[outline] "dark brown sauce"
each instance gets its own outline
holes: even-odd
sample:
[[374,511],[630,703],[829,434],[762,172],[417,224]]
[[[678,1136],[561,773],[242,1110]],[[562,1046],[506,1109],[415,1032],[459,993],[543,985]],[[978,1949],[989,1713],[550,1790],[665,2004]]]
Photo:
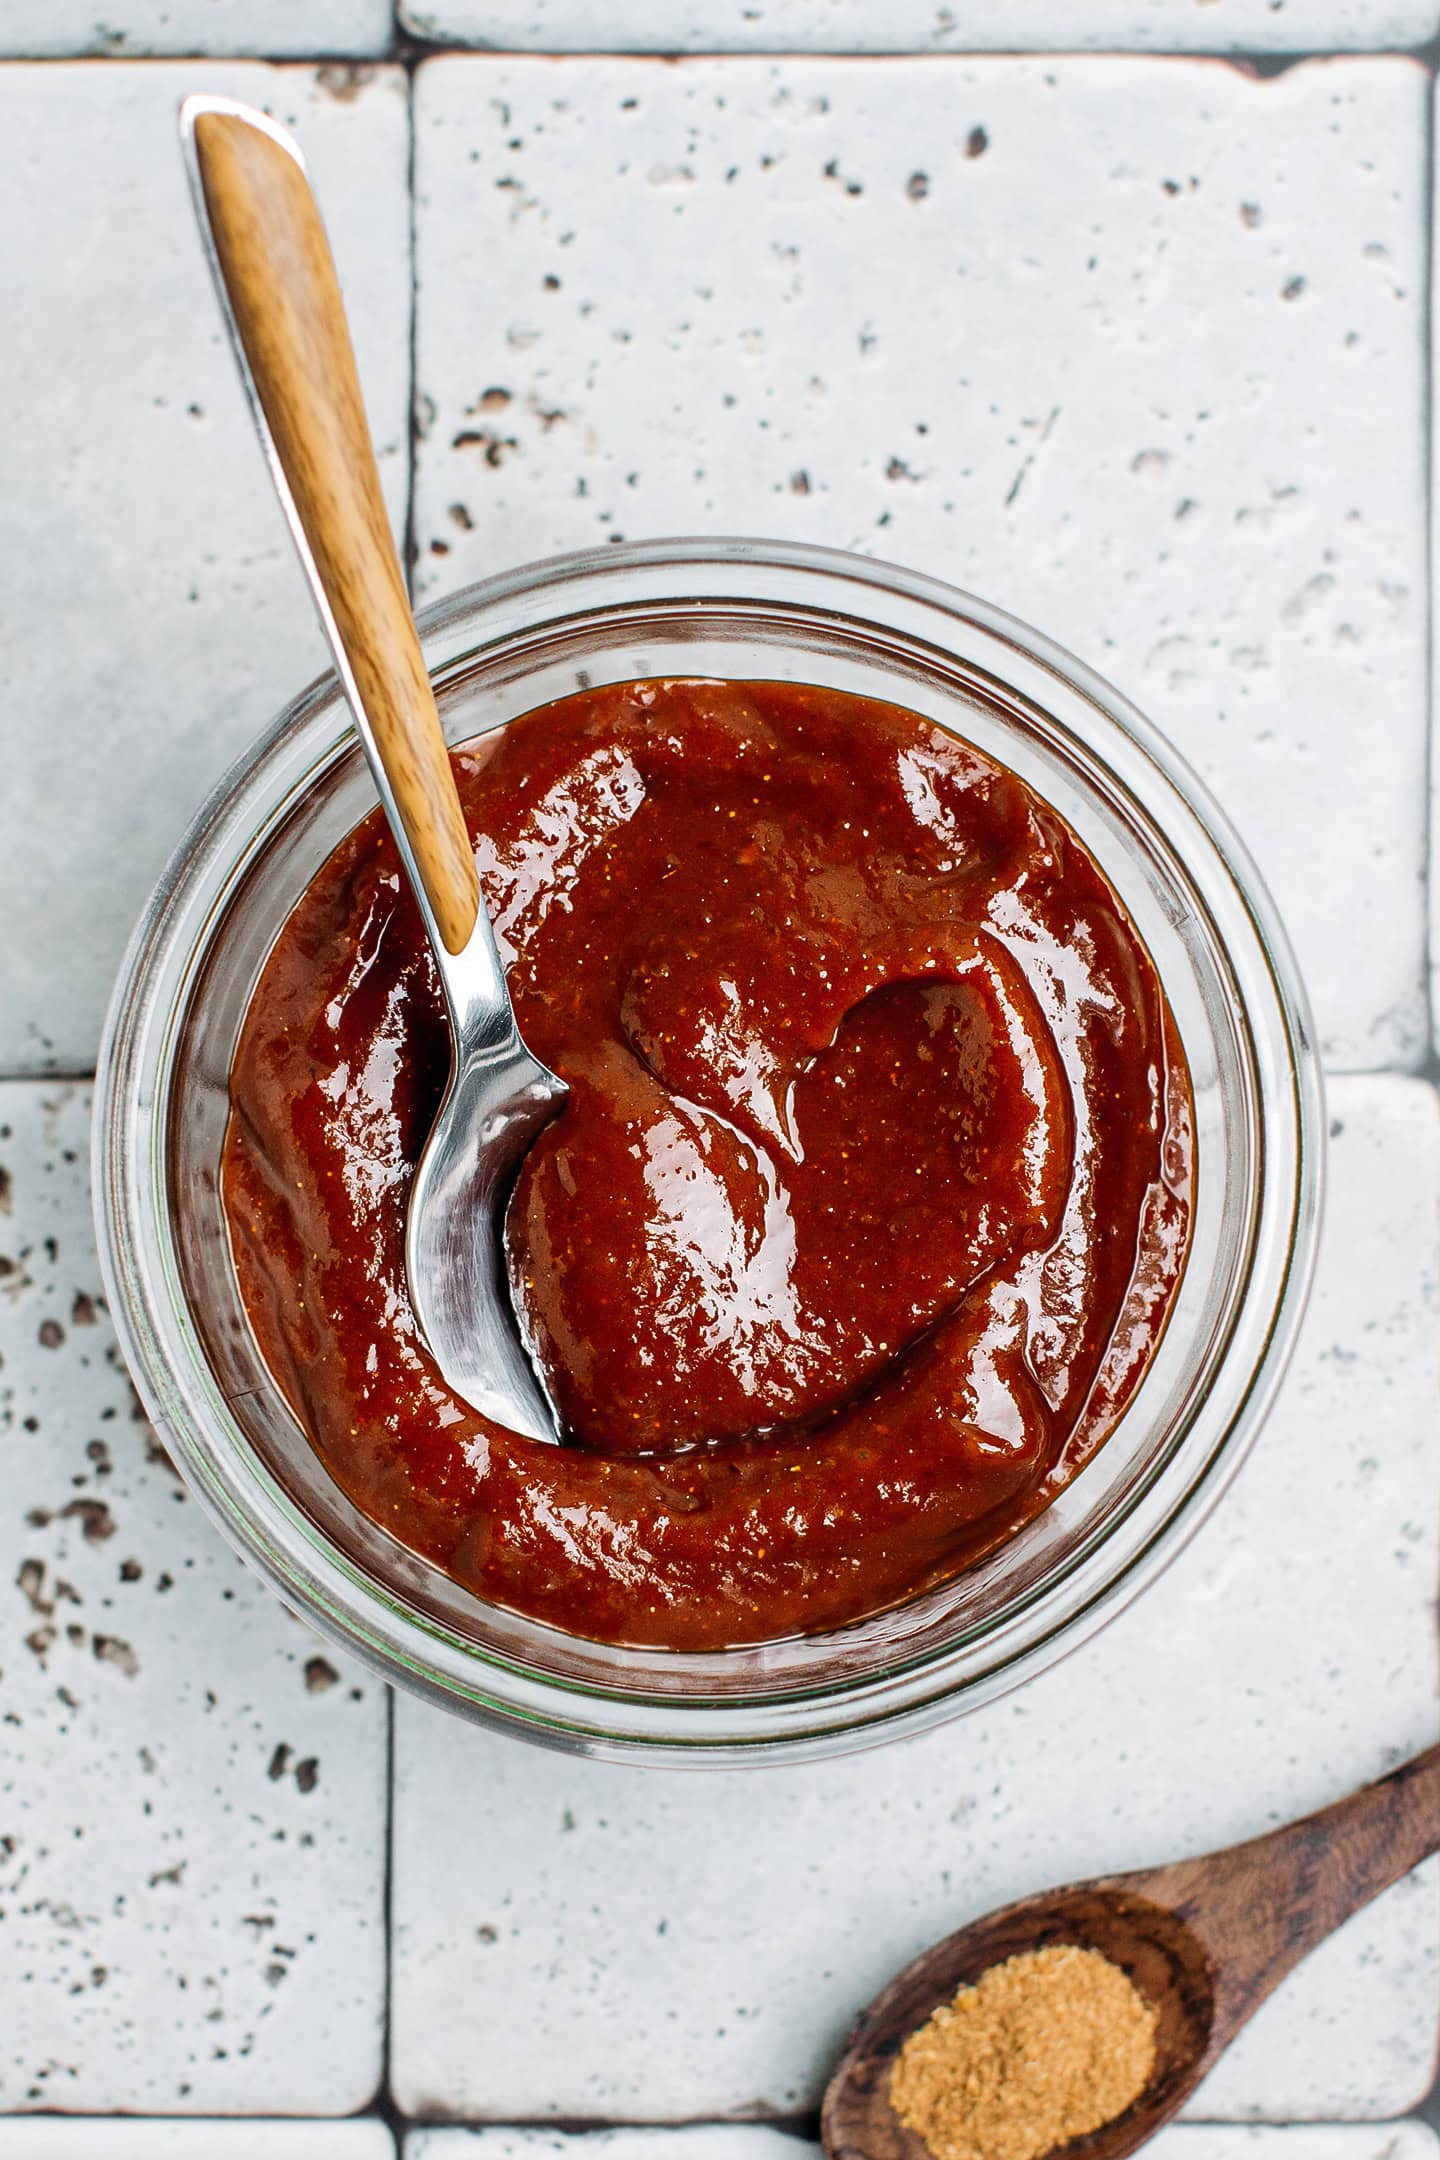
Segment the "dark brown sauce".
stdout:
[[1153,1354],[1185,1262],[1193,1145],[1189,1082],[1156,971],[1115,895],[1068,826],[1013,775],[910,712],[814,687],[677,681],[592,689],[520,719],[454,761],[522,1034],[571,1092],[526,1159],[509,1213],[511,1244],[570,1445],[545,1448],[493,1426],[447,1390],[425,1350],[406,1295],[403,1254],[408,1185],[446,1078],[448,1038],[422,926],[378,812],[344,841],[300,900],[267,963],[235,1059],[223,1186],[243,1294],[262,1349],[331,1473],[366,1513],[478,1595],[588,1637],[689,1650],[838,1625],[942,1579],[1011,1535],[1072,1477],[1114,1424]]

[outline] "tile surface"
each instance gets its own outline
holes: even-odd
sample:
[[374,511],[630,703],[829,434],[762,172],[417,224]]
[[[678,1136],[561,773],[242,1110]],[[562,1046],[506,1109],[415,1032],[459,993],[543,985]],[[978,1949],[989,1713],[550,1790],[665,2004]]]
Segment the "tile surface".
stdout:
[[854,548],[930,570],[1046,627],[1133,696],[1210,782],[1259,859],[1299,949],[1331,1065],[1358,1069],[1417,1062],[1424,1045],[1425,534],[1422,386],[1425,76],[1400,58],[1316,63],[1261,81],[1219,64],[1154,61],[502,61],[468,58],[424,65],[416,84],[420,591],[433,597],[507,562],[627,537],[740,530]]
[[[1046,625],[1133,694],[1209,779],[1263,862],[1301,950],[1331,1067],[1411,1066],[1424,1051],[1424,277],[1427,80],[1403,58],[1305,64],[1267,81],[1206,60],[960,58],[967,50],[1381,51],[1440,34],[1440,0],[652,0],[648,0],[402,0],[418,35],[577,57],[432,59],[417,71],[421,595],[554,550],[678,530],[774,532],[920,564]],[[921,1944],[1003,1899],[1072,1875],[1206,1849],[1319,1804],[1434,1738],[1440,1114],[1426,1087],[1384,1078],[1336,1083],[1333,1195],[1318,1293],[1286,1392],[1233,1495],[1160,1587],[1061,1670],[946,1732],[825,1768],[689,1777],[576,1763],[477,1734],[410,1701],[398,1710],[394,2081],[407,2107],[576,2120],[809,2109],[855,2008]],[[365,2106],[382,2072],[387,1741],[383,1692],[248,1580],[158,1454],[115,1358],[89,1227],[85,1091],[40,1077],[0,1089],[0,2160],[386,2160],[396,2141],[382,2121],[277,2121]],[[0,1074],[86,1070],[129,922],[197,801],[324,655],[250,431],[195,240],[173,134],[180,95],[207,86],[256,100],[299,128],[334,235],[397,532],[407,512],[410,312],[408,94],[383,0],[0,0],[0,55],[121,57],[0,69],[0,191],[26,208],[1,241],[10,296],[0,373],[14,428],[1,496]],[[1435,2160],[1432,2132],[1389,2120],[1427,2090],[1440,2011],[1440,1872],[1432,1866],[1355,1920],[1265,2008],[1197,2102],[1205,2117],[1302,2118],[1297,2128],[1185,2125],[1156,2141],[1156,2160]],[[806,2160],[816,2149],[771,2128],[738,2125],[603,2132],[410,2130],[406,2160]],[[902,59],[592,60],[663,43],[667,52],[925,53]],[[149,59],[166,53],[325,55],[317,67]],[[54,2110],[156,2110],[173,2120],[64,2120]]]
[[[765,2127],[734,2125],[659,2129],[627,2129],[576,2136],[535,2130],[489,2129],[423,2129],[410,2131],[404,2141],[404,2160],[813,2160],[820,2146]],[[1433,2133],[1418,2123],[1391,2123],[1377,2126],[1227,2127],[1208,2125],[1179,2126],[1162,2133],[1147,2149],[1149,2160],[1433,2160],[1440,2147]]]
[[127,58],[166,54],[300,56],[375,55],[389,48],[393,26],[392,0],[6,0],[0,15],[0,55]]
[[1270,52],[1393,48],[1420,44],[1440,30],[1440,10],[1433,0],[759,0],[588,0],[400,0],[401,20],[419,36],[492,48],[588,51],[831,51],[861,53],[992,50],[1117,50]]
[[[738,1773],[658,1772],[567,1761],[481,1734],[408,1700],[397,1704],[392,2075],[401,2105],[415,2114],[659,2120],[811,2108],[853,2015],[903,1961],[968,1918],[1048,1884],[1207,1850],[1309,1810],[1429,1743],[1436,1733],[1434,1517],[1440,1478],[1437,1300],[1440,1110],[1420,1082],[1383,1078],[1334,1084],[1331,1198],[1316,1292],[1284,1393],[1236,1487],[1165,1580],[1062,1668],[945,1731],[834,1764]],[[1436,1875],[1432,1865],[1351,1922],[1264,2008],[1195,2101],[1199,2118],[1366,2118],[1402,2113],[1429,2088],[1439,1995]]]
[[0,2109],[292,2114],[343,2112],[365,2105],[379,2083],[384,1985],[383,1882],[387,1716],[382,1688],[321,1643],[243,1570],[182,1489],[137,1410],[101,1303],[88,1193],[88,1090],[37,1081],[0,1085],[0,1390],[0,1980]]
[[33,2120],[0,2122],[0,2160],[395,2160],[396,2142],[387,2127],[376,2120],[308,2123],[267,2121],[63,2120]]
[[323,645],[253,436],[193,227],[176,141],[175,110],[184,92],[205,86],[263,104],[299,129],[331,227],[393,512],[403,522],[408,475],[408,114],[404,73],[229,66],[83,64],[0,69],[0,197],[27,205],[6,231],[7,329],[0,346],[0,401],[27,422],[13,434],[0,501],[0,734],[7,746],[7,783],[0,801],[0,919],[32,925],[0,951],[0,1073],[91,1068],[104,1005],[132,920],[199,801],[264,723],[322,667]]

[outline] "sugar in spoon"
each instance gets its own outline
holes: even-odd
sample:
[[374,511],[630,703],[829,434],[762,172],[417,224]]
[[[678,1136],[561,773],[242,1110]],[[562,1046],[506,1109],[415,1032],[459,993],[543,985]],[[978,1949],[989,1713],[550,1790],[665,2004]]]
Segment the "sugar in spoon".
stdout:
[[336,272],[299,146],[264,114],[224,98],[192,95],[181,107],[181,131],[195,209],[257,428],[346,696],[431,944],[451,1027],[452,1062],[445,1096],[417,1167],[407,1217],[406,1262],[411,1305],[445,1381],[484,1415],[537,1440],[557,1440],[554,1410],[519,1331],[502,1249],[502,1211],[519,1159],[564,1098],[565,1085],[530,1053],[518,1033],[384,504]]
[[862,2014],[824,2098],[821,2136],[828,2160],[928,2160],[922,2140],[899,2121],[888,2098],[891,2067],[904,2042],[961,1988],[1007,1958],[1053,1945],[1074,1944],[1100,1953],[1127,1973],[1140,1994],[1158,2013],[1153,2074],[1139,2099],[1116,2121],[1060,2148],[1064,2155],[1109,2160],[1133,2153],[1177,2113],[1254,2012],[1290,1970],[1347,1918],[1440,1848],[1440,1747],[1435,1747],[1371,1785],[1290,1826],[1204,1857],[1048,1891],[997,1911],[933,1946],[902,1971]]

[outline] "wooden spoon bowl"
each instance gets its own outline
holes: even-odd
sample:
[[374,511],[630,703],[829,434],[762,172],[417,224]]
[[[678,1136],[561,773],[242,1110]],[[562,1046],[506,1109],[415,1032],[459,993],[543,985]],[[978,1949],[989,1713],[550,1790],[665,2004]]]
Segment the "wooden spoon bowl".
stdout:
[[1344,1920],[1440,1847],[1440,1747],[1324,1811],[1265,1836],[1199,1859],[1058,1889],[1005,1907],[936,1944],[903,1970],[861,2015],[825,2095],[821,2135],[828,2160],[932,2160],[920,2137],[901,2123],[889,2100],[890,2071],[905,2041],[960,1990],[1009,1957],[1065,1943],[1096,1951],[1125,1972],[1157,2014],[1154,2070],[1144,2091],[1123,2116],[1062,2148],[1067,2159],[1116,2160],[1135,2151],[1178,2112],[1250,2016],[1294,1965]]

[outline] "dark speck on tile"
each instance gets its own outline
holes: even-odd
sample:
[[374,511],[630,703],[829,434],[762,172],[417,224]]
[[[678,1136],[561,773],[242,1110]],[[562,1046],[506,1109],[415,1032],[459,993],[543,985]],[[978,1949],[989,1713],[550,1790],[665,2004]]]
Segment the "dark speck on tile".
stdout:
[[93,1652],[98,1661],[115,1665],[128,1676],[133,1677],[139,1672],[139,1661],[131,1645],[118,1637],[96,1634],[93,1638]]
[[350,104],[357,100],[363,88],[373,79],[375,71],[373,66],[351,63],[329,63],[318,67],[316,74],[316,84],[340,104]]
[[34,1613],[44,1616],[54,1611],[54,1601],[46,1596],[44,1588],[46,1570],[44,1562],[34,1558],[27,1558],[21,1562],[16,1580],[17,1585]]
[[452,448],[478,447],[483,453],[485,463],[492,468],[497,468],[502,464],[507,453],[518,448],[517,438],[503,437],[489,430],[465,429],[457,433],[452,439]]
[[977,159],[985,153],[989,145],[988,134],[984,127],[976,125],[970,132],[967,138],[965,152],[966,158]]
[[90,1499],[77,1499],[68,1503],[60,1512],[60,1519],[78,1519],[85,1541],[92,1543],[102,1543],[113,1535],[116,1527],[109,1507],[102,1501]]

